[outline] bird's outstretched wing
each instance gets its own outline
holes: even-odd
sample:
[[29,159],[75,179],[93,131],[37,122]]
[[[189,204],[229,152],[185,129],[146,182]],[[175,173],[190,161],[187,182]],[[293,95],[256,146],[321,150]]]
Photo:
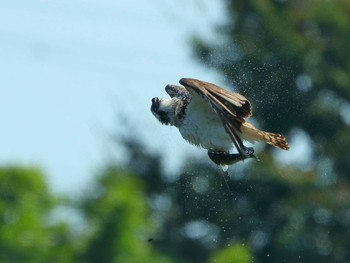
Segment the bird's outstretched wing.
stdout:
[[166,92],[168,93],[171,98],[176,97],[180,99],[186,99],[190,100],[191,96],[188,90],[182,86],[169,84],[165,87]]
[[183,78],[178,82],[185,87],[192,96],[199,96],[210,104],[213,109],[220,118],[227,133],[228,133],[242,158],[243,159],[246,154],[246,149],[238,133],[241,133],[240,127],[245,121],[245,119],[252,115],[252,111],[250,103],[245,97],[237,93],[228,91],[210,83],[190,78]]

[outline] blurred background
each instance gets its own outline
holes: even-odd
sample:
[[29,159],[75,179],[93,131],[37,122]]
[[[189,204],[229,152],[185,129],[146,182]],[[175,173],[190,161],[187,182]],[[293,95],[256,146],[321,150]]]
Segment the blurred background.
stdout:
[[[0,116],[3,121],[0,139],[0,262],[266,262],[350,262],[350,192],[349,188],[350,164],[350,6],[347,0],[251,0],[213,1],[205,0],[143,0],[139,2],[103,0],[24,1],[16,0],[0,2]],[[175,128],[160,125],[149,110],[152,96],[167,97],[164,88],[168,83],[176,84],[181,77],[198,78],[240,92],[253,103],[253,122],[261,129],[282,133],[290,141],[291,151],[283,152],[261,144],[255,145],[259,159],[236,164],[229,169],[230,179],[228,189],[218,168],[209,161],[205,151],[187,144]]]

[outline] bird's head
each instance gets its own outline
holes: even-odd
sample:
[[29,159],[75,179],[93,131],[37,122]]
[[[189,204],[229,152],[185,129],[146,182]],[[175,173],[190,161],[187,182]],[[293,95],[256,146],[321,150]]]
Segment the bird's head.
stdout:
[[151,110],[153,114],[161,123],[166,125],[170,124],[171,125],[175,125],[175,117],[176,107],[178,103],[178,99],[174,98],[170,99],[166,99],[164,98],[160,99],[156,97],[152,99],[152,101]]

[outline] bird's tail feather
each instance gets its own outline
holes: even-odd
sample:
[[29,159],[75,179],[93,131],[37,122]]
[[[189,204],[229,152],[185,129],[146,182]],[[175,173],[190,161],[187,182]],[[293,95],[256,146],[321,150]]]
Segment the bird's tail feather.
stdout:
[[285,137],[284,137],[280,134],[273,133],[269,132],[259,131],[258,133],[260,138],[268,144],[272,145],[276,147],[284,150],[288,150],[289,148],[288,142],[286,141]]
[[289,150],[289,146],[288,143],[285,138],[280,134],[262,131],[261,131],[257,129],[251,124],[247,122],[246,122],[242,124],[241,129],[243,139],[253,142],[256,141],[263,141],[278,148],[285,150]]

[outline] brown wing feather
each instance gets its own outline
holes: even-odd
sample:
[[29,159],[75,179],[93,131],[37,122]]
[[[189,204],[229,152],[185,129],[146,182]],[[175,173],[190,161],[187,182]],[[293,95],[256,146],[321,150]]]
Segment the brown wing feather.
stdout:
[[218,106],[222,107],[229,113],[235,113],[235,116],[243,118],[249,118],[252,114],[252,110],[250,102],[246,98],[240,94],[226,90],[214,84],[195,79],[187,78],[183,78],[179,81],[181,85],[191,87],[196,93],[200,93],[206,96],[213,100]]
[[194,92],[198,94],[206,100],[211,104],[214,110],[220,118],[227,133],[228,133],[236,147],[242,158],[243,159],[244,146],[238,132],[242,132],[240,130],[241,124],[245,122],[244,118],[246,118],[252,115],[251,106],[248,100],[243,96],[237,93],[231,92],[223,89],[213,84],[206,82],[194,79],[186,78],[182,78],[179,83],[184,86],[190,93]]

